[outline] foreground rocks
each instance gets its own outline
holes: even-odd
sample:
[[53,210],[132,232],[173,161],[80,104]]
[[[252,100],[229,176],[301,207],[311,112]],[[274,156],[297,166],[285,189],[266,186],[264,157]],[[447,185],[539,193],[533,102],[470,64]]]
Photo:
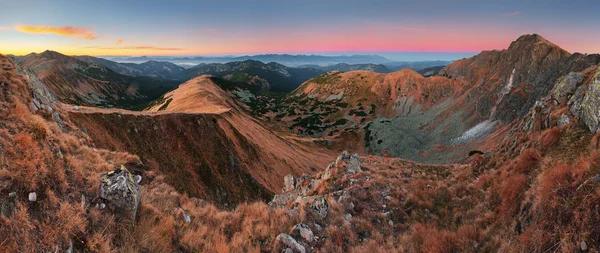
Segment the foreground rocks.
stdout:
[[114,211],[121,212],[128,217],[135,219],[141,199],[141,194],[138,182],[142,179],[135,180],[133,174],[123,165],[101,175],[100,198],[104,201],[100,205],[107,204],[105,205],[116,210]]

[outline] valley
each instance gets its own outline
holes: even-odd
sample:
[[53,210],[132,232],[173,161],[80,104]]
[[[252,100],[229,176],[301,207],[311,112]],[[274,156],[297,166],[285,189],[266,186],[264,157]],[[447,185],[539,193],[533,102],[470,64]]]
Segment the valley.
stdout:
[[505,49],[486,51],[454,62],[434,61],[393,64],[378,56],[319,56],[263,55],[213,58],[194,66],[177,65],[184,58],[162,62],[146,58],[121,60],[150,60],[139,63],[118,62],[90,56],[68,56],[52,51],[22,56],[0,56],[0,151],[0,239],[0,251],[163,252],[583,252],[599,250],[600,236],[598,207],[600,162],[598,123],[599,116],[600,54],[570,53],[537,34],[521,35]]

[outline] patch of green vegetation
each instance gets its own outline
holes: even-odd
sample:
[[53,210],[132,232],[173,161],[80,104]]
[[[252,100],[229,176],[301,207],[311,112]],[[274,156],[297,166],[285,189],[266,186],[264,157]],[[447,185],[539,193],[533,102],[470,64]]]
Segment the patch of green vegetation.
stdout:
[[165,110],[173,99],[171,98],[169,98],[166,102],[166,103],[161,106],[158,110],[159,111]]

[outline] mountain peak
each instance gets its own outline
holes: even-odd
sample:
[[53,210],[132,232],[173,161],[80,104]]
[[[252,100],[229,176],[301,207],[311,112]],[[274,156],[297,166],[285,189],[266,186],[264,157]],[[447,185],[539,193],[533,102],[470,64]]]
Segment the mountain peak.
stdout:
[[522,35],[516,40],[511,43],[509,47],[509,50],[517,49],[517,50],[534,47],[535,46],[545,46],[555,48],[560,50],[566,52],[565,50],[547,40],[543,37],[541,35],[535,34],[525,34],[523,35]]

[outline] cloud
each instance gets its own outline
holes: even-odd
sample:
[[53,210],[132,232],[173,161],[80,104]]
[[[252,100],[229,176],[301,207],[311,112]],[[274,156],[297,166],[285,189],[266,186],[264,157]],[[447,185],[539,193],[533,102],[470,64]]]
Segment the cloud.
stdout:
[[176,51],[185,50],[182,48],[167,47],[147,46],[121,46],[117,47],[103,46],[85,46],[87,47],[82,47],[88,49],[109,50],[145,50],[166,51]]
[[503,14],[504,17],[511,17],[516,16],[521,14],[521,11],[515,11],[515,12]]
[[62,36],[72,37],[76,39],[82,38],[86,40],[94,40],[98,38],[94,32],[87,28],[82,28],[70,26],[63,26],[57,27],[45,25],[15,25],[15,30],[25,33],[34,34],[54,34]]
[[11,27],[6,27],[0,26],[0,31],[9,31],[14,29]]
[[119,45],[123,43],[124,39],[118,39],[117,41],[116,39],[116,44]]

